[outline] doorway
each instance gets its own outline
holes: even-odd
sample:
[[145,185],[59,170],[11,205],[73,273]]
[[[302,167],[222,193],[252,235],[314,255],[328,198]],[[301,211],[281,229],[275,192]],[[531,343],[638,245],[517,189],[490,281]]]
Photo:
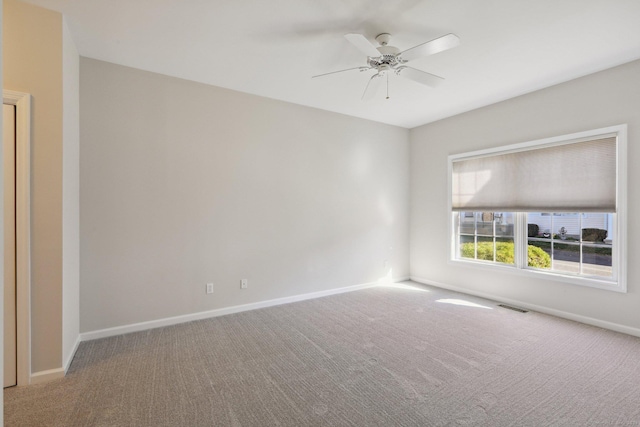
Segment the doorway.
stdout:
[[4,303],[4,387],[28,385],[31,379],[30,325],[30,162],[30,135],[31,97],[27,94],[3,89],[3,147],[4,221]]

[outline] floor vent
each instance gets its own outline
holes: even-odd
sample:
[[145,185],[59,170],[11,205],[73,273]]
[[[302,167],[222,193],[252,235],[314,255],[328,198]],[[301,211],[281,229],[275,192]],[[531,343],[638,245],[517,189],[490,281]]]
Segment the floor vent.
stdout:
[[504,304],[498,304],[499,307],[503,307],[504,308],[522,313],[527,313],[528,311],[528,310]]

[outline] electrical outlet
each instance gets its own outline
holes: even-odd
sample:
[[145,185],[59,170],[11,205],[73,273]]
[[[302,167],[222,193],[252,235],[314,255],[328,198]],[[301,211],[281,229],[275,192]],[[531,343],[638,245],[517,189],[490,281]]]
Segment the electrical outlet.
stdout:
[[241,279],[241,289],[244,289],[248,288],[248,280],[246,279]]
[[207,283],[206,288],[206,293],[208,294],[212,294],[214,291],[214,284],[212,283]]

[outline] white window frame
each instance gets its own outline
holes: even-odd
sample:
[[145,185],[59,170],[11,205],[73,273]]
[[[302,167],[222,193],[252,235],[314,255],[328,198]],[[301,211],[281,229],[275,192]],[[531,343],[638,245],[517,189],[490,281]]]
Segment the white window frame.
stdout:
[[[626,275],[627,255],[627,124],[613,126],[543,139],[448,156],[448,200],[449,242],[450,264],[497,271],[510,272],[514,274],[561,282],[624,293],[627,293],[627,279]],[[458,241],[457,225],[454,220],[455,214],[452,210],[452,182],[453,162],[490,155],[497,155],[597,139],[617,136],[616,153],[616,208],[613,227],[616,235],[612,243],[612,264],[614,277],[610,279],[570,275],[559,272],[527,268],[527,213],[517,213],[514,222],[515,266],[492,262],[458,258]]]

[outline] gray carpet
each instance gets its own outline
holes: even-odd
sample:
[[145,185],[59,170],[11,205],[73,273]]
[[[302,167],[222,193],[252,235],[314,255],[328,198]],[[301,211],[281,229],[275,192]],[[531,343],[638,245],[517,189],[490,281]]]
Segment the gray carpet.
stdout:
[[[66,378],[45,384],[5,390],[5,421],[8,426],[292,426],[322,425],[339,426],[437,426],[460,425],[504,426],[640,426],[640,339],[532,312],[523,314],[495,306],[494,302],[427,287],[416,290],[380,287],[371,289],[82,343]],[[489,307],[465,306],[445,298],[461,300]]]

